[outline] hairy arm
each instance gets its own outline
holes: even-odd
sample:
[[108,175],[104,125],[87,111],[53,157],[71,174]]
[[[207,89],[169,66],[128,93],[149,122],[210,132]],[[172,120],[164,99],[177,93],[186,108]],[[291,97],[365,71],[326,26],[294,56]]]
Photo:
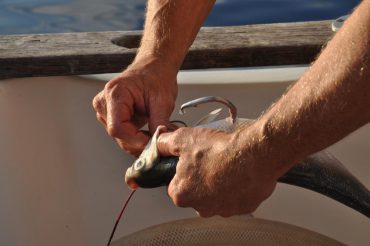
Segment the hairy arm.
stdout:
[[312,67],[265,113],[251,125],[245,126],[230,134],[211,129],[199,129],[183,128],[171,133],[162,133],[158,140],[158,147],[161,154],[179,156],[176,173],[168,188],[169,194],[176,205],[195,208],[201,216],[207,217],[217,214],[223,216],[252,212],[272,193],[276,185],[277,179],[303,158],[328,146],[370,121],[370,0],[364,0],[324,50]]
[[281,162],[276,165],[280,165],[285,162],[278,174],[281,175],[281,171],[286,171],[299,160],[336,142],[358,128],[369,122],[370,118],[370,1],[364,1],[347,21],[342,28],[329,43],[317,60],[312,66],[293,87],[256,122],[256,127],[260,129],[263,140],[269,146],[267,152]]
[[174,67],[176,71],[179,69],[186,54],[189,48],[193,42],[201,26],[214,4],[215,0],[149,0],[148,3],[144,32],[140,49],[136,57],[135,62],[150,58],[155,58],[164,61]]
[[150,137],[139,129],[148,122],[150,132],[153,134],[158,125],[169,125],[169,117],[173,109],[177,94],[176,76],[181,64],[201,25],[213,6],[215,0],[149,0],[143,38],[137,55],[134,61],[127,69],[107,83],[104,89],[94,98],[93,105],[97,115],[97,119],[102,123],[109,135],[115,138],[120,147],[132,154],[138,155],[142,150]]

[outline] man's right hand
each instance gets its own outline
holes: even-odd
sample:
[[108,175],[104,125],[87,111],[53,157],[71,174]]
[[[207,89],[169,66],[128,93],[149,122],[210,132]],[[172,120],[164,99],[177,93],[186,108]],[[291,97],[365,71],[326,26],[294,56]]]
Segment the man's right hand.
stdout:
[[103,90],[94,97],[93,104],[97,118],[103,125],[110,136],[114,137],[121,148],[133,155],[139,155],[148,141],[150,137],[146,132],[140,130],[147,122],[150,134],[153,134],[159,124],[169,126],[169,117],[173,110],[177,94],[177,85],[176,80],[177,70],[168,64],[156,60],[152,61],[149,59],[141,62],[135,62],[127,69],[119,75],[108,82]]
[[96,96],[93,103],[98,119],[104,126],[111,136],[115,137],[120,147],[134,155],[139,155],[149,139],[149,135],[139,130],[145,123],[149,122],[149,130],[152,135],[158,125],[169,125],[169,117],[173,109],[177,94],[176,75],[182,64],[183,60],[199,29],[214,4],[215,0],[200,1],[194,0],[148,0],[146,17],[143,35],[134,63],[120,75],[108,82],[103,91]]

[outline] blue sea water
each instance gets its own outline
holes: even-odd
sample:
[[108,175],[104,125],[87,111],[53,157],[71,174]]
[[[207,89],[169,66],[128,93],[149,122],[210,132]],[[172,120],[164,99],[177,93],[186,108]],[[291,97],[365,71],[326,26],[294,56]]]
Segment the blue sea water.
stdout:
[[[146,0],[0,0],[0,34],[56,33],[57,32],[99,31],[118,30],[127,30],[142,29],[144,18]],[[220,26],[250,24],[315,20],[329,19],[333,19],[351,12],[361,0],[244,0],[219,0],[204,25],[207,26]]]

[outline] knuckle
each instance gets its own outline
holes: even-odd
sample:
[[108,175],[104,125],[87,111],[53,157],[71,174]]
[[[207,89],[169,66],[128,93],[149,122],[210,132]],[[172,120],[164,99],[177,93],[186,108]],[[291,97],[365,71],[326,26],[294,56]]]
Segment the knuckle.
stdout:
[[104,126],[106,126],[106,122],[102,116],[98,113],[96,113],[96,117],[99,122]]
[[187,134],[187,130],[184,128],[179,128],[171,135],[171,139],[170,139],[173,144],[177,146],[181,146]]
[[121,94],[121,93],[117,86],[113,87],[111,89],[107,89],[106,92],[109,97],[111,100],[116,101],[120,98]]
[[124,90],[127,86],[126,86],[115,79],[114,79],[110,81],[105,85],[104,90],[105,96],[109,99],[113,101],[118,101],[121,97]]
[[188,205],[188,201],[186,196],[183,195],[183,193],[176,193],[172,195],[172,199],[174,204],[178,207],[186,207]]
[[197,212],[199,216],[203,218],[207,218],[211,217],[215,215],[215,213],[207,209],[196,209]]
[[133,156],[139,157],[138,156],[140,155],[140,151],[132,146],[128,144],[121,139],[116,139],[116,141],[120,148],[129,154]]
[[163,147],[167,149],[171,153],[178,156],[180,153],[182,148],[182,144],[178,136],[178,135],[177,131],[176,131],[169,134],[167,134],[167,132],[165,137],[162,137],[162,135],[160,135],[158,143]]
[[187,128],[185,127],[183,127],[176,130],[177,135],[176,133],[177,138],[182,136],[186,134],[187,132]]
[[255,212],[258,207],[257,205],[254,205],[250,206],[245,206],[245,207],[240,209],[241,212],[245,214],[250,214]]
[[171,195],[171,198],[174,204],[178,207],[187,207],[191,206],[191,194],[189,191],[189,187],[187,186],[182,185],[178,185],[177,189],[174,190]]
[[107,133],[112,137],[119,138],[121,130],[120,132],[120,130],[119,126],[115,125],[111,125],[107,126]]
[[100,112],[102,111],[102,107],[100,95],[98,94],[99,95],[95,96],[92,102],[92,105],[94,109],[96,112]]
[[180,147],[177,145],[171,145],[171,151],[169,152],[176,154],[174,155],[179,155],[180,153]]
[[201,160],[203,158],[204,154],[204,152],[200,149],[196,148],[196,150],[195,148],[192,154],[194,160]]
[[141,150],[142,150],[146,147],[147,143],[148,142],[139,142],[141,143],[137,143],[137,150],[138,148],[137,152],[141,152]]
[[117,78],[113,78],[113,79],[109,81],[105,84],[104,89],[105,91],[109,91],[114,87],[117,85]]
[[128,151],[127,144],[123,141],[120,139],[116,138],[116,141],[120,148],[126,151]]
[[226,218],[230,217],[234,215],[235,214],[230,211],[221,211],[219,214],[221,217]]

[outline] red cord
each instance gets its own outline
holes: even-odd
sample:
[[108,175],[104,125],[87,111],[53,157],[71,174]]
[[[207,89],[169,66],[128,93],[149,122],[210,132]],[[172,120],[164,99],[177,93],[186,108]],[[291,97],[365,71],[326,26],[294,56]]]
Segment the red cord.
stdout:
[[112,240],[116,230],[119,222],[120,222],[122,216],[131,198],[135,192],[137,190],[133,190],[129,196],[124,204],[123,208],[122,208],[120,213],[117,219],[116,220],[114,227],[110,235],[109,240],[107,246],[109,246]]

